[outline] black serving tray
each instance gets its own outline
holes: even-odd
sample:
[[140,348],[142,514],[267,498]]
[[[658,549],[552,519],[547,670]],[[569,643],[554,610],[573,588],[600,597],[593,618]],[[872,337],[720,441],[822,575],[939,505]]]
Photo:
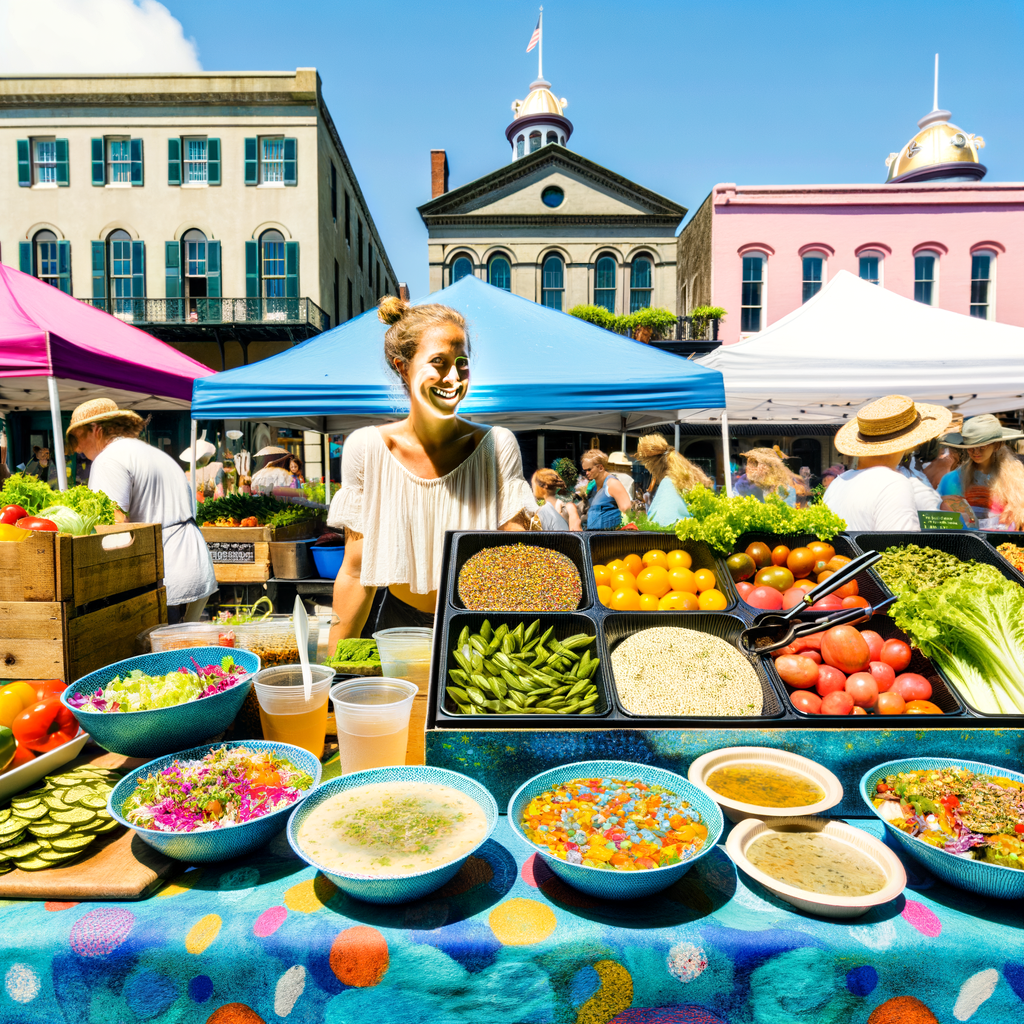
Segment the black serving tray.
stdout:
[[[994,550],[1004,543],[1010,543],[1024,549],[1024,532],[998,531],[985,531],[980,534]],[[1024,585],[1024,576],[1007,561],[1001,553],[996,550],[996,555],[1001,561],[1001,565],[1007,566],[1016,574],[1015,581]]]

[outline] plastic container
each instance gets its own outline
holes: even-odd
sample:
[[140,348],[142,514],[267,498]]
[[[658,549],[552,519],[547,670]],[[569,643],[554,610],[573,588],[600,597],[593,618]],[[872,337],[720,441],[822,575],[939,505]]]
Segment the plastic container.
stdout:
[[344,546],[318,546],[314,544],[309,548],[319,579],[335,579],[339,573],[344,557]]
[[334,670],[328,666],[311,665],[312,681],[312,698],[307,702],[303,693],[301,665],[278,665],[261,671],[255,675],[254,687],[257,695],[264,738],[271,741],[291,744],[302,747],[320,758],[323,753],[326,730],[329,690],[334,678]]
[[426,694],[428,690],[433,636],[433,629],[421,627],[397,627],[376,632],[371,635],[377,643],[381,661],[382,676],[406,680],[416,685],[418,693]]
[[329,690],[337,725],[339,754],[342,770],[344,774],[395,765],[404,765],[412,705],[418,691],[414,683],[400,678],[381,677],[368,679],[351,679],[336,684]]

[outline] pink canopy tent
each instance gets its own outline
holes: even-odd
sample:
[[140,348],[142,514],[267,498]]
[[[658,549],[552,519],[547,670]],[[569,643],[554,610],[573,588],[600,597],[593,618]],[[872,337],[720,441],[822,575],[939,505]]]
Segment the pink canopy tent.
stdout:
[[212,374],[213,370],[139,329],[8,266],[0,265],[0,412],[32,411],[49,408],[52,416],[58,466],[64,461],[60,410],[97,397],[110,397],[122,408],[189,409],[194,379]]

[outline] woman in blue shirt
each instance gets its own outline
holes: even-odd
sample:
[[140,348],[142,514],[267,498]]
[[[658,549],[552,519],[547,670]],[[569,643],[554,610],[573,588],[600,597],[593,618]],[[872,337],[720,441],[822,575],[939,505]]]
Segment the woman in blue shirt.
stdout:
[[704,472],[679,454],[661,434],[654,434],[640,438],[636,456],[652,476],[649,489],[654,496],[647,514],[649,520],[664,526],[670,526],[679,520],[691,517],[683,495],[699,483],[713,491],[714,485]]
[[622,524],[622,513],[631,509],[631,501],[623,484],[607,471],[608,456],[600,450],[590,449],[581,456],[581,468],[588,481],[593,481],[596,488],[590,503],[586,523],[586,530],[609,530],[616,529]]

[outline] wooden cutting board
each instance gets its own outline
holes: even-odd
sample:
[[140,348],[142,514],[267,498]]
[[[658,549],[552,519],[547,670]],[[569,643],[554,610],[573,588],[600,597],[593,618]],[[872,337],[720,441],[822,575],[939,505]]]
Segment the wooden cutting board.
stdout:
[[[143,898],[160,886],[166,877],[181,870],[182,864],[164,856],[137,837],[134,831],[119,827],[98,840],[83,857],[66,866],[30,872],[17,869],[0,876],[0,899],[21,898],[35,900],[134,900]],[[80,765],[91,763],[101,767],[131,771],[146,761],[108,753],[90,756],[88,749],[84,755],[57,770],[57,775]]]

